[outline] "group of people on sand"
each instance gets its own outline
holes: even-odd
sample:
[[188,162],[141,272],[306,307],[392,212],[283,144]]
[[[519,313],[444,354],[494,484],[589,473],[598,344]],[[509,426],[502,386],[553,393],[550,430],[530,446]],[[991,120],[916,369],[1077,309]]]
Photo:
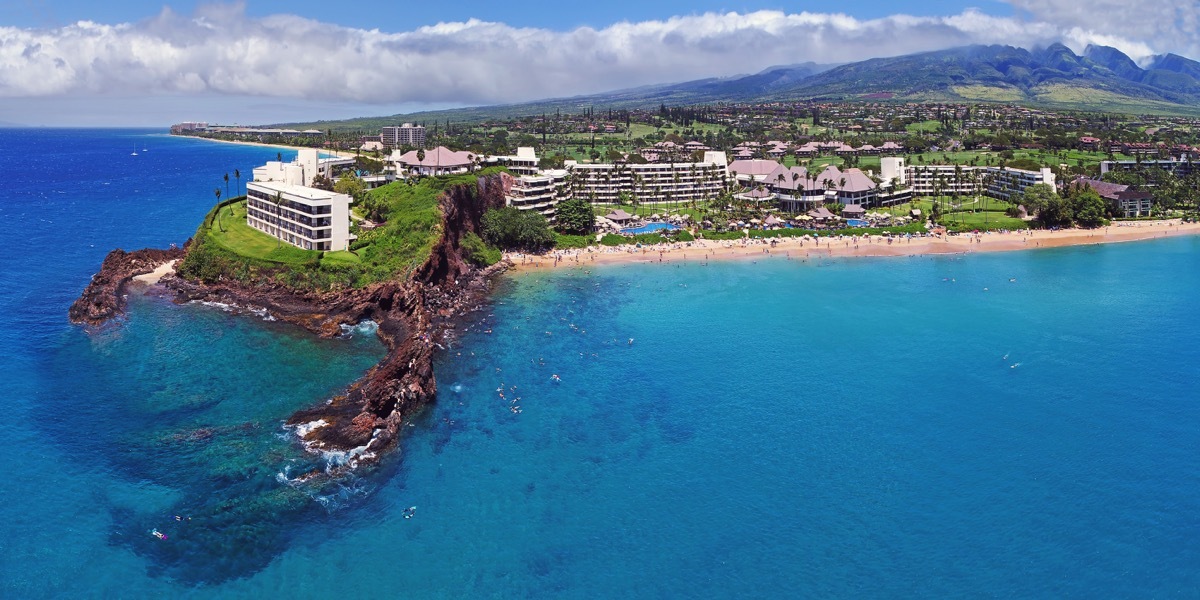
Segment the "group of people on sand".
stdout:
[[[720,256],[741,256],[753,253],[769,254],[776,249],[783,250],[786,257],[791,260],[791,250],[804,250],[807,257],[811,251],[834,254],[881,255],[938,253],[994,249],[998,250],[1097,242],[1096,238],[1110,236],[1110,227],[1099,230],[1065,230],[1052,232],[1032,230],[999,230],[956,233],[932,232],[879,235],[837,235],[817,237],[758,238],[746,237],[734,240],[698,240],[651,245],[629,244],[618,246],[552,251],[542,255],[519,253],[506,256],[513,264],[540,267],[603,262],[657,262],[662,263],[693,259],[705,261]],[[1200,224],[1182,225],[1177,222],[1133,223],[1117,223],[1118,227],[1154,227],[1149,231],[1139,232],[1138,239],[1184,232],[1189,226],[1200,233]],[[888,248],[900,245],[912,250],[900,251]],[[997,244],[985,244],[986,239],[994,239]],[[1055,240],[1044,245],[1041,240]],[[1127,235],[1119,239],[1130,239]]]

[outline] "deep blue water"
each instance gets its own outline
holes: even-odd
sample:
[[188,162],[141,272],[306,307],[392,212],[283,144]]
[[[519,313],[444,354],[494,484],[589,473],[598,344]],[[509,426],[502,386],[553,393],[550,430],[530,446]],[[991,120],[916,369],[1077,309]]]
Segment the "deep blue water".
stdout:
[[[442,398],[410,428],[399,457],[373,473],[318,489],[289,486],[279,478],[321,465],[280,434],[286,414],[342,390],[383,352],[366,332],[327,342],[258,318],[131,293],[128,319],[93,334],[66,324],[65,311],[109,248],[182,243],[211,203],[222,174],[273,159],[275,151],[168,138],[137,131],[0,131],[0,156],[11,168],[0,194],[6,252],[0,254],[0,325],[3,396],[13,408],[0,423],[0,441],[12,457],[0,491],[0,595],[7,597],[115,596],[224,597],[374,597],[384,590],[407,597],[1200,597],[1200,422],[1196,304],[1200,283],[1200,239],[1185,238],[1097,247],[951,257],[646,265],[517,275],[502,281],[492,308],[437,365]],[[170,535],[164,542],[148,535],[154,526]]]

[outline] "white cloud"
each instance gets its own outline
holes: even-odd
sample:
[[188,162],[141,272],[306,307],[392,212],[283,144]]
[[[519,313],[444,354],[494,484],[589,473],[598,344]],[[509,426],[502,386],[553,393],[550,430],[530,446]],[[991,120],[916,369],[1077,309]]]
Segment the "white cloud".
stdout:
[[1169,0],[1132,2],[1128,0],[1005,0],[1034,22],[1054,23],[1063,32],[1063,42],[1078,51],[1090,43],[1110,46],[1120,49],[1136,61],[1143,63],[1153,55],[1170,52],[1192,57],[1200,56],[1200,3],[1193,0]]
[[510,102],[604,91],[652,83],[754,72],[770,65],[802,62],[835,63],[978,43],[1002,43],[1030,47],[1064,39],[1074,47],[1095,41],[1132,51],[1139,59],[1157,49],[1137,40],[1182,39],[1195,32],[1196,10],[1155,8],[1154,16],[1182,21],[1168,32],[1148,18],[1130,21],[1137,10],[1113,2],[1106,21],[1130,23],[1128,29],[1106,25],[1098,30],[1086,24],[1098,1],[1076,9],[1074,3],[1009,0],[1033,18],[994,17],[972,9],[947,17],[892,16],[864,21],[847,15],[769,11],[699,15],[564,31],[519,27],[475,20],[439,24],[398,33],[353,29],[290,15],[248,18],[240,4],[204,6],[190,17],[167,10],[143,22],[114,25],[81,22],[61,28],[36,30],[0,27],[0,97],[16,98],[73,95],[214,95],[300,98],[327,102],[457,104]]

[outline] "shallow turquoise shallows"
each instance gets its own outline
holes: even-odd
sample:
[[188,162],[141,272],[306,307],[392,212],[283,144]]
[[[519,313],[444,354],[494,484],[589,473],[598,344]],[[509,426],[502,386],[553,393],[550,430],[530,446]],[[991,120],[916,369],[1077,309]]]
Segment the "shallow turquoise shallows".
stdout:
[[0,191],[0,216],[8,227],[0,263],[1,391],[9,406],[0,434],[13,459],[0,489],[0,597],[374,597],[382,593],[414,598],[1027,597],[1195,597],[1200,595],[1200,352],[1196,297],[1200,289],[1200,238],[984,255],[799,262],[783,258],[684,266],[661,264],[518,274],[502,279],[494,299],[437,364],[442,397],[409,428],[398,455],[373,472],[315,488],[295,484],[294,477],[337,458],[307,455],[280,425],[291,411],[335,395],[383,354],[367,327],[324,341],[260,317],[131,293],[128,319],[91,334],[66,323],[65,311],[110,247],[162,246],[185,240],[212,201],[222,173],[274,158],[276,151],[174,139],[141,131],[0,131],[0,160],[17,165]]

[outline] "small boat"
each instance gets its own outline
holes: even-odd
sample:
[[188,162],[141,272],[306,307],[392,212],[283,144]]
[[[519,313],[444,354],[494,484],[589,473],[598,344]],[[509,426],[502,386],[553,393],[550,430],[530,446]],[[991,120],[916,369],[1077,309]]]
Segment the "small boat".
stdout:
[[132,153],[131,151],[131,156],[138,156],[138,151],[137,153],[136,148]]

